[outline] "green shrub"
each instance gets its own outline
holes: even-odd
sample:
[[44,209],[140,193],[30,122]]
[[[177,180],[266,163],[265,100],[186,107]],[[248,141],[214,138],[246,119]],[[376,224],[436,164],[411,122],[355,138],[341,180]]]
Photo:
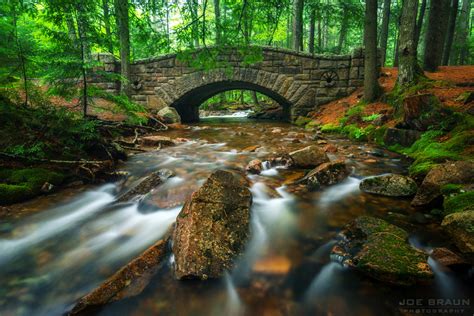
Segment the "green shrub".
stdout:
[[363,116],[362,119],[364,122],[368,122],[373,121],[381,117],[381,114],[375,113],[367,116]]
[[341,133],[342,130],[340,126],[332,124],[325,124],[320,128],[321,132],[326,133]]

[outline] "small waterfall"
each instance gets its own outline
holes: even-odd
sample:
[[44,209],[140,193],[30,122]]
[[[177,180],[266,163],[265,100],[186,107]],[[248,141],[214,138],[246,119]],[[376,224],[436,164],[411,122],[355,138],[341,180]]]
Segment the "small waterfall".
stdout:
[[318,202],[321,207],[326,207],[331,204],[338,201],[343,199],[346,196],[352,193],[359,191],[359,185],[362,180],[352,177],[348,177],[345,181],[330,187],[324,191],[320,198]]
[[328,294],[334,284],[334,279],[337,274],[344,269],[339,263],[335,262],[330,262],[324,266],[315,278],[314,278],[305,295],[305,300],[309,301],[315,297],[324,295]]
[[242,303],[234,283],[230,274],[226,272],[224,278],[226,288],[227,298],[224,314],[230,316],[239,316],[244,314],[244,307]]
[[439,294],[444,298],[460,298],[464,296],[460,287],[457,281],[451,271],[447,268],[442,265],[430,256],[428,259],[428,263],[432,270],[434,274],[434,283]]

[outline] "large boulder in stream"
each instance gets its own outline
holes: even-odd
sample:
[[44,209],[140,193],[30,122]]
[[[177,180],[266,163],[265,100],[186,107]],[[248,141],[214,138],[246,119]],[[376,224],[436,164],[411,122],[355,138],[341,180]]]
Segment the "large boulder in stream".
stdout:
[[318,166],[323,163],[330,162],[328,157],[324,150],[317,146],[313,145],[292,152],[288,154],[292,158],[294,167],[303,168],[313,168]]
[[456,161],[454,162],[447,162],[435,167],[429,171],[418,190],[412,202],[411,201],[412,206],[424,206],[429,204],[438,198],[442,196],[441,188],[443,185],[450,184],[468,184],[474,182],[474,162],[470,161]]
[[360,190],[364,192],[369,193],[387,196],[397,197],[401,197],[412,196],[416,193],[417,189],[417,185],[414,180],[406,176],[395,174],[386,174],[384,175],[376,176],[363,179],[360,184]]
[[252,201],[252,197],[247,180],[242,174],[236,172],[216,170],[207,180],[200,189],[193,193],[191,197],[186,202],[177,218],[173,242],[173,252],[175,256],[175,275],[177,279],[203,279],[222,277],[223,272],[231,268],[235,259],[243,250],[249,234],[250,208]]
[[407,241],[408,235],[406,231],[383,220],[367,216],[363,216],[358,218],[346,226],[344,230],[338,235],[338,241],[331,251],[331,255],[343,264],[353,268],[375,279],[392,284],[401,285],[412,285],[418,282],[427,280],[433,278],[433,273],[427,263],[428,255],[425,253],[410,246]]
[[343,160],[338,160],[331,162],[323,163],[308,173],[301,181],[307,185],[310,190],[315,190],[319,189],[324,186],[332,185],[338,183],[347,178],[350,173],[350,171]]
[[443,228],[450,236],[459,250],[464,253],[469,254],[474,254],[474,210],[466,210],[468,211],[459,212],[450,214],[444,218],[441,225]]

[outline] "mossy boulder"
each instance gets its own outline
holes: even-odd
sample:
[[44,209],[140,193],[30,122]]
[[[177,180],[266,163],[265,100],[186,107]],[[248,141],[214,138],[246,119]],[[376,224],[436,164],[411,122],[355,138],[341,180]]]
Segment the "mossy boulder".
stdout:
[[164,119],[165,123],[171,124],[180,123],[181,123],[181,118],[176,109],[172,107],[166,107],[162,109],[156,114]]
[[416,195],[411,203],[414,206],[423,206],[429,204],[442,195],[441,188],[447,184],[465,184],[472,183],[474,178],[474,162],[470,161],[456,161],[452,162],[448,162],[437,166],[430,170],[426,177],[424,179],[416,194]]
[[304,126],[311,121],[311,118],[306,117],[302,116],[298,116],[294,123],[294,124],[298,126]]
[[399,197],[412,196],[416,193],[417,189],[417,185],[414,180],[406,176],[395,174],[388,174],[366,178],[360,182],[360,189],[364,192],[381,195],[388,196]]
[[31,198],[41,193],[42,189],[45,184],[50,184],[55,186],[61,184],[64,180],[65,176],[61,173],[40,168],[28,168],[24,169],[0,169],[0,205],[10,204],[23,201]]
[[231,269],[236,258],[243,250],[249,235],[250,209],[252,198],[248,182],[242,174],[236,172],[216,170],[207,180],[200,189],[193,193],[191,198],[187,200],[176,220],[176,227],[173,239],[173,252],[175,256],[175,275],[177,279],[204,279],[221,277],[224,271]]
[[449,214],[462,211],[469,210],[474,211],[474,191],[467,191],[469,192],[464,192],[452,195],[446,196],[444,200],[443,206],[445,214]]
[[324,186],[332,185],[338,183],[347,178],[350,173],[350,171],[343,160],[339,160],[331,162],[323,163],[308,173],[302,180],[303,184],[304,182],[310,190],[315,190],[319,189]]
[[410,246],[407,241],[408,233],[404,230],[383,220],[367,216],[362,216],[350,223],[338,236],[338,242],[333,248],[331,254],[343,264],[353,268],[375,279],[392,284],[407,286],[420,282],[427,281],[433,277],[433,273],[427,263],[428,255]]
[[447,215],[443,220],[441,225],[445,231],[449,234],[455,244],[461,252],[470,254],[474,254],[474,210],[468,210],[466,211],[458,212]]
[[323,149],[315,145],[311,145],[306,147],[299,150],[294,151],[289,154],[293,162],[293,166],[299,168],[313,168],[318,166],[323,163],[329,162],[329,159]]

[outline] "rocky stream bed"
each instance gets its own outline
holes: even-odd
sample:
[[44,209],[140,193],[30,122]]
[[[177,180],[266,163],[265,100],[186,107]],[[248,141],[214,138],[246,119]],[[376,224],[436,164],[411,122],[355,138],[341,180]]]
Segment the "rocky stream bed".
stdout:
[[[455,309],[457,314],[472,315],[472,306],[465,302],[474,296],[471,234],[459,234],[455,217],[443,224],[431,213],[428,204],[440,194],[431,183],[420,184],[404,176],[409,165],[404,157],[367,144],[322,136],[285,123],[255,122],[240,118],[230,118],[225,120],[209,119],[185,129],[173,130],[139,140],[147,152],[134,155],[120,167],[124,178],[98,186],[76,187],[11,207],[11,213],[21,209],[21,216],[2,219],[0,226],[0,315],[61,315],[67,313],[89,315],[405,315],[417,314],[406,301],[437,299],[436,308]],[[469,165],[447,166],[451,175],[457,170],[469,170]]]

